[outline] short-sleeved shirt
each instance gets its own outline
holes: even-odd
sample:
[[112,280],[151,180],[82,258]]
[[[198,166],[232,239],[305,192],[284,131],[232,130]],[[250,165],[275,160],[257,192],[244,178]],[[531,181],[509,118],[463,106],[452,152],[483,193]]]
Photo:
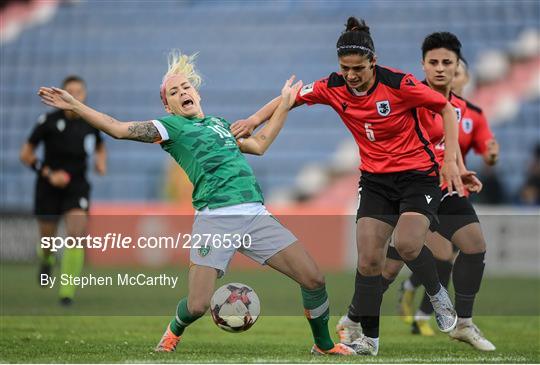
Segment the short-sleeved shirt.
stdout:
[[333,73],[327,78],[305,85],[297,95],[296,104],[326,104],[333,108],[353,135],[358,145],[361,158],[360,170],[372,173],[388,173],[414,170],[418,171],[435,172],[438,168],[433,148],[423,127],[419,122],[416,108],[422,106],[440,114],[447,102],[444,97],[418,81],[410,74],[406,74],[400,71],[375,65],[375,84],[363,95],[359,95],[348,87],[343,76],[338,73]]
[[[418,108],[418,115],[423,126],[429,135],[430,141],[434,146],[438,162],[441,167],[444,159],[445,144],[444,137],[444,126],[443,119],[441,115],[425,108]],[[461,126],[463,116],[466,112],[467,108],[465,101],[451,92],[448,100],[455,109],[458,123]],[[460,148],[463,154],[463,149],[461,141],[462,136],[461,127],[460,130],[459,135]]]
[[[477,154],[482,154],[487,150],[486,142],[494,137],[485,118],[480,108],[450,92],[449,101],[456,110],[459,127],[458,139],[461,152],[464,160],[470,150],[474,149]],[[444,132],[444,128],[443,121],[441,116],[423,108],[419,108],[419,113],[420,119],[430,136],[430,140],[435,147],[435,149],[439,164],[442,164],[444,156],[444,142],[443,138]]]
[[87,166],[87,158],[102,141],[101,133],[96,129],[87,124],[85,121],[79,118],[69,119],[65,116],[64,111],[59,110],[48,114],[44,114],[39,117],[36,125],[32,131],[27,141],[34,146],[44,143],[44,159],[43,164],[49,166],[52,170],[62,169],[69,173],[72,179],[85,178]]
[[459,135],[459,141],[461,150],[464,160],[469,151],[473,149],[476,154],[485,154],[487,147],[487,142],[495,137],[494,136],[490,128],[487,120],[484,114],[480,108],[466,100],[464,100],[467,107],[460,124]]
[[192,198],[194,208],[200,210],[205,207],[212,209],[222,207],[252,202],[263,202],[263,197],[261,189],[250,166],[240,150],[234,137],[230,131],[230,124],[225,119],[209,116],[202,118],[187,118],[175,115],[170,115],[152,121],[162,136],[161,147],[170,154],[173,158],[187,174],[194,187]]

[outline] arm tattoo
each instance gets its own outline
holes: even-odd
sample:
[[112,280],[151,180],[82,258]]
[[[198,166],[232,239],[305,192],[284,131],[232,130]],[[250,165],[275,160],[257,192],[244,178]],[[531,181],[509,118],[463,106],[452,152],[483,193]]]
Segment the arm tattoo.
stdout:
[[145,122],[133,122],[129,125],[128,130],[129,134],[127,138],[128,139],[144,142],[151,143],[158,141],[161,139],[160,133],[152,122],[147,121]]

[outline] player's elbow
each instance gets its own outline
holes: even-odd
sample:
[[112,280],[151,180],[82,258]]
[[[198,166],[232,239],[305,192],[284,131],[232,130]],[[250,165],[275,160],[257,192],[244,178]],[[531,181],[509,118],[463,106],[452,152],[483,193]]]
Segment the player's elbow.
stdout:
[[265,153],[266,149],[262,146],[255,140],[251,140],[248,144],[246,141],[240,142],[240,150],[244,153],[260,156],[261,156]]
[[266,150],[267,149],[260,146],[256,146],[258,147],[254,148],[252,154],[254,155],[261,156],[265,154]]
[[120,128],[115,128],[106,133],[108,134],[108,135],[117,140],[124,139],[129,139],[128,133],[127,130],[124,130]]
[[24,164],[27,165],[31,165],[33,161],[33,154],[28,144],[24,144],[20,151],[19,156],[20,161]]

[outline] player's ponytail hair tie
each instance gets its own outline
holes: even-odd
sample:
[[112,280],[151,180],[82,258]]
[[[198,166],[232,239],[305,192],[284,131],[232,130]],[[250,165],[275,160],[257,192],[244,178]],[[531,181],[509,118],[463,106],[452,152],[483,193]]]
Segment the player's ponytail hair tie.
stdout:
[[337,41],[336,46],[338,57],[340,57],[352,54],[357,54],[361,56],[367,56],[371,62],[375,57],[375,48],[371,37],[369,28],[363,19],[359,20],[354,17],[349,17],[347,21],[346,27]]

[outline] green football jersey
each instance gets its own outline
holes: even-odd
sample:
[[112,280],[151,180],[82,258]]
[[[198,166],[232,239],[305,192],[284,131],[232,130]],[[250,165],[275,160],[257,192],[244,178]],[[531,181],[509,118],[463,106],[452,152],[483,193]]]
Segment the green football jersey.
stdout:
[[188,118],[175,115],[171,115],[157,119],[166,130],[156,125],[164,139],[161,143],[161,147],[168,152],[187,174],[194,187],[192,198],[194,208],[198,210],[207,207],[211,209],[251,202],[263,202],[263,195],[252,170],[237,144],[236,140],[230,131],[230,124],[222,118],[207,116],[203,118]]

